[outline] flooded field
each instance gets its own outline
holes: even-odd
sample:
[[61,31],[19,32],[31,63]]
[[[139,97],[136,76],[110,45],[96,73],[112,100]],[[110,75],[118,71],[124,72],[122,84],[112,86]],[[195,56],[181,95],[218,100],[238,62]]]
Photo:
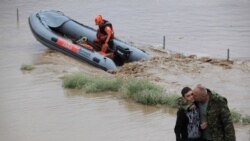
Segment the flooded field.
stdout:
[[[175,140],[173,128],[176,120],[175,109],[164,107],[144,106],[121,98],[119,94],[113,93],[86,94],[81,91],[73,90],[67,90],[62,87],[62,75],[69,73],[81,72],[88,74],[108,77],[125,76],[130,76],[144,78],[164,86],[169,93],[179,93],[180,89],[186,85],[191,86],[201,83],[217,91],[228,98],[230,108],[234,108],[244,114],[250,115],[249,95],[250,87],[250,65],[248,60],[249,56],[249,41],[250,33],[249,27],[250,19],[248,14],[250,5],[249,1],[212,1],[208,3],[192,0],[193,4],[182,1],[158,1],[153,4],[148,2],[143,7],[144,2],[140,0],[131,2],[122,2],[110,1],[108,4],[114,4],[114,8],[105,12],[102,7],[107,7],[107,4],[98,0],[91,1],[63,2],[27,1],[15,0],[11,1],[3,0],[0,4],[0,39],[1,43],[0,52],[0,140],[17,141],[53,141],[57,140],[64,141],[72,140],[107,141],[113,140],[148,141]],[[57,52],[50,50],[35,40],[28,26],[28,17],[31,13],[43,9],[57,9],[74,18],[94,27],[93,18],[96,14],[105,13],[104,15],[115,23],[117,36],[129,42],[134,42],[147,51],[156,58],[145,62],[138,62],[125,65],[115,74],[111,74]],[[168,49],[189,54],[203,54],[215,57],[224,55],[224,50],[233,47],[232,57],[236,58],[233,64],[226,65],[206,63],[204,61],[183,59],[176,57],[169,59],[165,50],[157,51],[149,47],[154,45],[158,50],[162,37],[167,32]],[[235,125],[237,140],[244,141],[250,140],[250,126]],[[19,70],[22,64],[31,64],[36,68],[29,72]],[[19,7],[19,23],[16,22],[16,7]],[[180,10],[189,10],[194,9],[189,12],[189,18]],[[129,70],[129,66],[137,66],[136,72]],[[196,24],[201,26],[194,26],[190,21],[197,20]],[[158,25],[162,27],[153,31],[154,25]],[[135,23],[131,23],[130,20],[135,21],[139,20]],[[181,16],[188,18],[177,18]],[[203,47],[199,48],[202,42]],[[128,7],[132,10],[128,12]],[[222,33],[215,36],[218,32]],[[214,52],[218,47],[218,51]]]

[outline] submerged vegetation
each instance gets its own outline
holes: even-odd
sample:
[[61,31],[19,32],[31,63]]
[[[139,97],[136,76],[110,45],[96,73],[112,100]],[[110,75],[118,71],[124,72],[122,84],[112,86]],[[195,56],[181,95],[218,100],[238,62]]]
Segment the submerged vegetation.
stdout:
[[34,69],[35,67],[32,65],[26,64],[22,64],[22,65],[20,69],[24,71],[30,71]]
[[[111,91],[112,92],[120,92],[124,98],[131,99],[139,103],[147,105],[154,105],[158,104],[165,105],[173,107],[177,107],[177,101],[180,96],[176,94],[172,94],[172,95],[165,94],[165,92],[163,88],[153,83],[146,80],[136,79],[133,78],[129,79],[125,79],[115,78],[111,79],[100,77],[86,75],[79,73],[75,74],[65,75],[63,79],[63,86],[64,88],[75,89],[82,89],[87,93],[94,93]],[[250,116],[247,116],[243,117],[240,113],[233,109],[232,111],[231,109],[232,118],[234,123],[238,123],[240,122],[244,124],[250,124]]]
[[240,122],[240,121],[242,117],[242,115],[234,109],[232,109],[231,112],[232,119],[234,123],[236,123]]
[[245,124],[250,124],[250,116],[248,115],[242,118],[242,123]]
[[247,115],[243,117],[242,114],[241,114],[237,111],[234,109],[232,109],[231,112],[232,118],[234,123],[239,123],[239,122],[243,124],[250,124],[250,116]]
[[161,99],[163,95],[163,90],[162,88],[155,85],[147,81],[143,80],[132,80],[130,81],[126,81],[128,82],[124,84],[124,86],[121,91],[125,98],[130,98],[135,100],[135,101],[143,104],[152,105],[156,104],[161,103]]
[[176,100],[177,100],[179,96],[175,95],[168,95],[164,94],[164,90],[162,87],[158,86],[151,82],[145,80],[129,79],[120,79],[118,78],[114,79],[110,79],[99,77],[90,76],[78,73],[79,74],[73,74],[64,76],[63,85],[64,88],[75,89],[82,89],[87,93],[92,93],[109,91],[116,92],[121,92],[123,97],[135,100],[136,102],[148,105],[164,104],[169,106],[176,107]]
[[118,91],[122,85],[123,81],[120,79],[109,79],[98,77],[90,76],[78,73],[78,74],[67,75],[64,77],[63,86],[63,87],[71,89],[77,88],[78,89],[83,89],[88,93],[102,92],[107,91]]

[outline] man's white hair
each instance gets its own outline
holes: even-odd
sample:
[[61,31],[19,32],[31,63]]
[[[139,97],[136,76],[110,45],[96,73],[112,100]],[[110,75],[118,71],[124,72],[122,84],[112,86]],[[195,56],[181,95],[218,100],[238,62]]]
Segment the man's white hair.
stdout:
[[198,83],[197,88],[199,88],[203,94],[207,94],[207,90],[206,87],[202,86],[204,85],[199,84]]

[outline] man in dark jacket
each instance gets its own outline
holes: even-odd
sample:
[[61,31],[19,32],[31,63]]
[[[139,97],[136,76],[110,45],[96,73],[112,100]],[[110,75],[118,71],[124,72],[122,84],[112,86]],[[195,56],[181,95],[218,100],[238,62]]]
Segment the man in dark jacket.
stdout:
[[178,111],[177,114],[177,118],[175,128],[174,130],[176,135],[176,141],[200,141],[200,131],[199,124],[200,126],[199,110],[195,104],[193,103],[194,101],[193,94],[191,88],[187,87],[184,87],[181,92],[182,93],[182,97],[178,102],[179,106],[180,106]]
[[201,85],[197,85],[193,90],[193,94],[194,100],[198,102],[198,106],[200,110],[201,124],[202,133],[202,137],[203,141],[234,141],[236,140],[234,127],[233,124],[230,111],[227,104],[227,99],[221,96],[215,92],[213,92],[206,88]]

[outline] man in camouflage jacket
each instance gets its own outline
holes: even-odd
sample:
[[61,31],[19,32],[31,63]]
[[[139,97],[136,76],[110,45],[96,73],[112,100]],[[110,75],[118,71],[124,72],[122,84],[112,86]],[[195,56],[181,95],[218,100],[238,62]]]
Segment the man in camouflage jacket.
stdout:
[[201,110],[203,106],[203,111],[200,111],[202,121],[204,118],[204,122],[201,122],[201,129],[203,129],[202,133],[205,135],[202,135],[204,141],[236,141],[235,132],[234,128],[230,111],[227,105],[227,99],[221,96],[215,92],[213,92],[206,88],[200,85],[196,85],[198,86],[193,89],[193,96],[195,100],[199,103],[199,107]]

